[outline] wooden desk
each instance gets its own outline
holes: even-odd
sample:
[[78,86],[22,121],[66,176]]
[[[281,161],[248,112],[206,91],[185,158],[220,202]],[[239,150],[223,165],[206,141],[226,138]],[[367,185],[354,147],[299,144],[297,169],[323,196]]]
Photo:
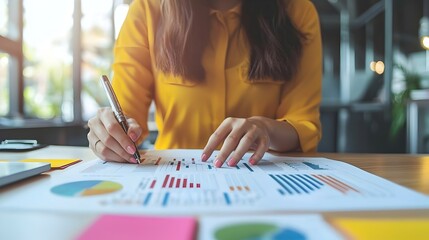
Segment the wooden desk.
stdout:
[[[53,212],[27,211],[10,210],[0,211],[0,239],[75,239],[98,215],[84,213],[68,214]],[[288,154],[288,156],[303,156],[324,157],[344,161],[369,172],[425,194],[429,194],[429,156],[421,155],[374,154],[348,154],[318,153],[316,154]],[[91,160],[96,158],[89,148],[78,147],[51,146],[46,148],[26,153],[0,153],[0,159],[9,160],[17,160],[25,158],[80,158],[85,161]],[[429,217],[429,209],[425,210],[372,211],[348,212],[331,212],[321,214],[326,218],[342,216],[375,218],[380,217],[392,217],[396,218],[405,217]],[[40,180],[40,177],[35,177],[0,189],[0,201],[13,194],[14,188],[25,188],[30,182]]]

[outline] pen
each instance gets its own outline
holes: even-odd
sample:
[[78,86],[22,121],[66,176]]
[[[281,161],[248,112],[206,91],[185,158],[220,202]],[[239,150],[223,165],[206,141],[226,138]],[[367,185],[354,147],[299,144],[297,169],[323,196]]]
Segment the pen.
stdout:
[[[105,91],[107,95],[112,109],[114,113],[115,117],[121,126],[125,133],[127,133],[129,127],[126,119],[123,113],[118,100],[110,83],[110,81],[106,75],[102,75],[101,78],[102,83]],[[133,155],[139,164],[141,163],[140,156],[140,155],[134,142],[134,147],[136,148],[136,152]]]

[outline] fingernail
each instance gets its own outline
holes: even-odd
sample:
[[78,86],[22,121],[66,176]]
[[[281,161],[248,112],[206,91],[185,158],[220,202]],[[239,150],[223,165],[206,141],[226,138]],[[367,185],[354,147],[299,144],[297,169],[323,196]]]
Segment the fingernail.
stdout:
[[222,162],[218,159],[216,159],[214,163],[215,167],[220,168],[222,166]]
[[129,136],[134,143],[137,139],[137,135],[133,132],[131,132],[130,131]]
[[126,149],[129,154],[134,154],[136,150],[133,146],[127,146],[127,148]]
[[229,164],[227,165],[231,167],[236,166],[237,163],[236,162],[234,158],[230,158],[230,159],[227,164]]
[[207,161],[207,156],[204,152],[201,157],[201,158],[203,162]]
[[256,162],[252,157],[251,159],[250,157],[249,162],[251,165],[255,165],[256,163]]
[[137,163],[137,161],[134,157],[130,157],[129,161],[132,163]]

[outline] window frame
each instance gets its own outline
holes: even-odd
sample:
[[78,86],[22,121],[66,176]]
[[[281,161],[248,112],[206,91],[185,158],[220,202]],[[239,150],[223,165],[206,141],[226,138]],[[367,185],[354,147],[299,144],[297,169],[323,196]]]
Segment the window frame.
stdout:
[[73,121],[67,122],[57,119],[33,119],[25,117],[24,106],[24,80],[23,69],[24,71],[23,37],[24,23],[23,25],[24,11],[23,0],[7,0],[9,17],[8,22],[8,36],[0,35],[0,50],[10,56],[9,69],[9,79],[7,79],[9,86],[9,112],[4,116],[0,118],[0,129],[4,128],[29,126],[34,127],[59,126],[73,126],[78,125],[82,126],[87,123],[83,118],[81,93],[83,89],[81,75],[82,52],[83,48],[81,39],[82,33],[81,21],[83,16],[82,11],[82,0],[74,0],[73,22],[71,43],[73,60],[72,67],[73,106]]
[[[22,45],[23,45],[23,0],[8,0],[8,32],[10,36],[7,37],[0,35],[0,50],[6,53],[10,56],[9,69],[9,102],[9,112],[5,117],[12,118],[22,118],[24,110],[23,87],[24,80],[23,77],[23,61],[24,61]],[[12,81],[12,79],[16,79],[16,81]]]

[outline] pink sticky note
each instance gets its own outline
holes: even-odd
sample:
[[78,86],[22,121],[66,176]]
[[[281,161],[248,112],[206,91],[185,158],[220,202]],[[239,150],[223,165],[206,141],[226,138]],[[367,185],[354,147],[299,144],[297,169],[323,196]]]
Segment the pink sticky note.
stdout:
[[88,240],[101,239],[105,240],[116,239],[125,239],[129,240],[136,239],[149,239],[153,240],[160,239],[190,240],[195,239],[196,229],[196,219],[189,217],[163,217],[141,216],[108,215],[104,215],[99,218],[80,235],[79,240]]

